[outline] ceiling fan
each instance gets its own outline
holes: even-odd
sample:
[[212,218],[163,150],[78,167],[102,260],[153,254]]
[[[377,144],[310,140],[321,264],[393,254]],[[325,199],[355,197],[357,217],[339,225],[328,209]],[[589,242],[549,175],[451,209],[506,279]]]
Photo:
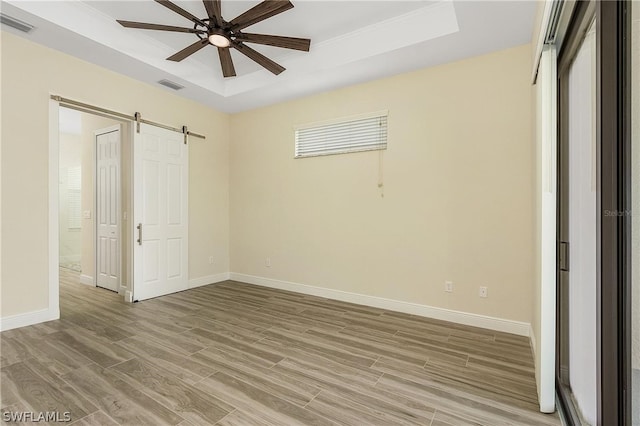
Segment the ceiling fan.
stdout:
[[309,51],[310,39],[301,38],[249,33],[242,32],[245,28],[295,7],[289,0],[265,0],[227,23],[221,15],[221,0],[202,0],[208,16],[202,20],[168,0],[154,0],[158,3],[188,19],[193,22],[193,28],[172,26],[157,24],[117,20],[123,27],[176,32],[192,33],[199,37],[197,41],[166,59],[179,62],[210,44],[217,47],[222,70],[224,77],[237,76],[230,52],[230,47],[235,49],[271,72],[277,75],[281,73],[285,68],[245,44],[253,43],[303,51]]

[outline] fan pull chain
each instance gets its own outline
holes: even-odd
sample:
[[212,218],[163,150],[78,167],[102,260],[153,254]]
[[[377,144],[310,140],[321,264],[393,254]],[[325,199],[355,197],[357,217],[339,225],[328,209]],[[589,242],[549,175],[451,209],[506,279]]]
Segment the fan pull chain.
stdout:
[[378,183],[377,185],[380,191],[380,194],[381,198],[384,198],[384,180],[383,171],[384,167],[383,156],[383,150],[379,150],[378,153],[379,153],[378,158]]

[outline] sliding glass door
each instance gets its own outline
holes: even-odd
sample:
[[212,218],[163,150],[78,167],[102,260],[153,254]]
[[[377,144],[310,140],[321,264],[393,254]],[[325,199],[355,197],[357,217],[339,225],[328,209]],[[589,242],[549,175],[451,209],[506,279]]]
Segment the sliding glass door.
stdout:
[[580,14],[573,27],[575,34],[562,52],[559,63],[559,93],[560,97],[559,120],[560,125],[559,150],[559,214],[558,227],[559,247],[558,296],[558,354],[557,375],[558,391],[568,416],[575,424],[597,424],[597,295],[597,191],[596,106],[597,101],[596,68],[596,35],[595,8],[584,5],[576,11]]
[[556,377],[559,404],[568,424],[613,425],[640,425],[640,140],[640,96],[638,92],[640,85],[640,35],[639,28],[640,2],[624,1],[578,1],[572,15],[565,40],[561,46],[558,63],[559,120],[558,157],[558,230],[557,356]]

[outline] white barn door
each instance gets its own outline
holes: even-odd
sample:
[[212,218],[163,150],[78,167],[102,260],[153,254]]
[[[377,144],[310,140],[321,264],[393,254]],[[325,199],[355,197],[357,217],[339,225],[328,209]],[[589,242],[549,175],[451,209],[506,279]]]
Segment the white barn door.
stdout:
[[110,128],[99,130],[95,133],[96,171],[96,263],[96,285],[117,292],[119,288],[120,266],[120,180],[120,125]]
[[134,223],[134,269],[133,300],[142,300],[188,289],[188,149],[184,142],[184,134],[141,123],[139,133],[135,133],[133,171]]

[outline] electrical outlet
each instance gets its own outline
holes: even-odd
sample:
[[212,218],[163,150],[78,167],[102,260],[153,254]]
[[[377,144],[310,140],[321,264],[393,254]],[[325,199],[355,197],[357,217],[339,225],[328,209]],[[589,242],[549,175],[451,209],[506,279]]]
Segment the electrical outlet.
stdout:
[[267,267],[271,267],[271,260],[270,258],[266,258],[265,261],[265,266]]
[[214,258],[215,257],[211,256],[209,258],[209,264],[213,264],[214,262]]
[[445,284],[445,292],[453,292],[453,282],[449,281],[446,281]]
[[488,287],[482,286],[479,289],[479,297],[483,298],[487,298],[488,296]]

